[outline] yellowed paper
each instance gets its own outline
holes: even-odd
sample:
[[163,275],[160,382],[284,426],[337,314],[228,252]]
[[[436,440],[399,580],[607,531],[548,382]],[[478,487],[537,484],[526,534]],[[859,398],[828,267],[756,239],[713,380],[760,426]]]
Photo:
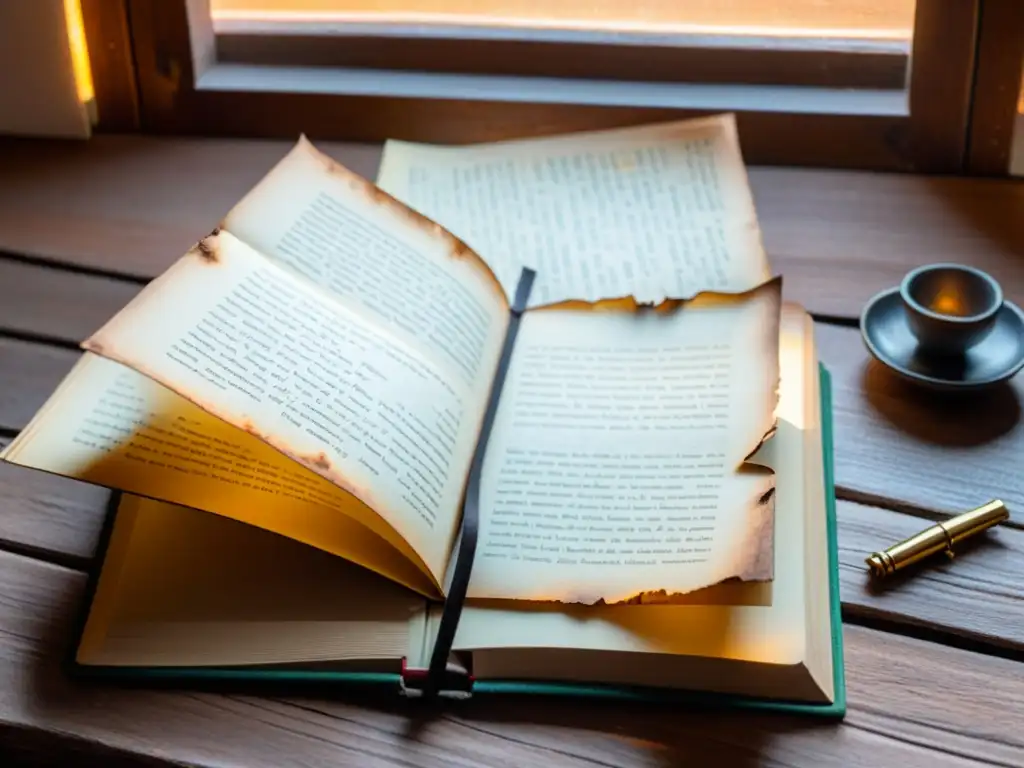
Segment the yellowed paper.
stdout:
[[489,382],[496,347],[500,346],[507,322],[508,304],[492,273],[476,254],[439,226],[396,202],[375,186],[341,166],[302,138],[253,190],[235,206],[223,222],[223,228],[266,257],[303,276],[378,327],[406,341],[444,369],[452,380],[482,387]]
[[76,658],[81,664],[122,666],[229,666],[389,659],[396,673],[403,658],[419,658],[426,601],[337,557],[314,551],[289,539],[196,510],[127,495],[120,501],[110,542]]
[[458,517],[460,498],[476,438],[486,390],[475,390],[452,380],[445,369],[403,338],[389,333],[324,292],[312,290],[304,279],[269,261],[230,234],[221,231],[182,258],[85,343],[86,348],[136,369],[215,415],[266,442],[359,499],[383,518],[418,554],[435,580],[443,573]]
[[283,535],[362,565],[430,597],[439,594],[417,554],[378,514],[319,475],[288,458],[258,438],[219,419],[151,379],[116,362],[87,352],[63,381],[57,392],[8,448],[4,459],[18,464],[211,512]]
[[[700,669],[687,668],[685,678],[673,678],[673,669],[684,666],[686,657],[700,657],[702,669],[709,658],[784,667],[805,663],[827,699],[833,696],[828,618],[828,593],[826,516],[822,486],[820,421],[816,417],[817,373],[813,334],[806,328],[807,316],[796,307],[786,307],[783,312],[777,434],[765,444],[761,458],[777,472],[776,541],[773,554],[775,579],[769,584],[742,583],[743,590],[771,589],[771,600],[689,605],[601,606],[517,604],[504,601],[469,601],[462,612],[454,648],[473,652],[474,674],[483,679],[504,677],[600,681],[615,684],[696,685]],[[713,689],[750,693],[753,678],[726,671],[707,683]],[[784,690],[765,691],[767,695],[794,695],[792,683]],[[630,653],[628,663],[611,653]]]
[[654,304],[666,297],[688,298],[702,291],[743,292],[771,278],[732,116],[725,116],[555,137],[459,147],[443,147],[388,141],[377,182],[383,189],[453,232],[487,261],[510,297],[524,265],[538,272],[530,303],[534,307],[571,299],[594,300],[629,295]]
[[741,296],[702,295],[668,312],[541,310],[524,316],[487,450],[481,483],[480,535],[469,596],[583,602],[665,599],[730,579],[759,581],[772,578],[774,474],[744,462],[774,428],[778,394],[780,281],[776,280]]
[[[232,516],[342,555],[434,596],[458,524],[459,498],[508,320],[508,304],[491,271],[463,243],[323,154],[303,138],[227,216],[224,227],[197,243],[185,260],[196,266],[197,290],[184,286],[168,300],[165,275],[146,291],[85,346],[127,367],[87,360],[43,409],[45,416],[4,455],[14,461]],[[312,478],[320,496],[276,504],[254,497],[269,490],[231,473],[211,473],[199,479],[192,452],[209,436],[220,437],[229,451],[248,444],[282,476]],[[154,440],[181,413],[198,424],[176,454],[139,468],[139,440]],[[81,438],[101,410],[103,428],[91,443]],[[322,525],[327,508],[342,516],[332,531]],[[123,396],[116,414],[109,411],[111,392]],[[294,504],[316,507],[299,515],[288,514]],[[146,305],[156,291],[165,300]],[[232,467],[252,475],[250,465]],[[149,415],[130,409],[143,404]],[[111,328],[125,333],[111,339]]]

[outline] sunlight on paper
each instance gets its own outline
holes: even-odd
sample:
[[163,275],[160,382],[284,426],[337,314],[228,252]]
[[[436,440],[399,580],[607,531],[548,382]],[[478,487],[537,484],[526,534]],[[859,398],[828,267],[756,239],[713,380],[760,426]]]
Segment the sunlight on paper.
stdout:
[[782,384],[779,389],[779,396],[777,414],[779,420],[783,420],[802,430],[806,425],[803,411],[804,405],[804,394],[802,384],[804,376],[804,346],[800,337],[783,333],[780,337],[780,377]]

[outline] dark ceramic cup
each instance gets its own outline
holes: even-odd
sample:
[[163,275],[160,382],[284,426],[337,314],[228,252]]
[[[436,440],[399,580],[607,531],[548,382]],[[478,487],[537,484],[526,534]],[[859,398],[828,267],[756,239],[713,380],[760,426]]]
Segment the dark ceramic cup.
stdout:
[[916,337],[922,353],[939,356],[960,356],[985,338],[993,328],[997,315],[1003,304],[1003,295],[999,284],[990,276],[981,270],[957,264],[934,264],[917,268],[906,275],[900,286],[900,294],[905,308],[910,329]]

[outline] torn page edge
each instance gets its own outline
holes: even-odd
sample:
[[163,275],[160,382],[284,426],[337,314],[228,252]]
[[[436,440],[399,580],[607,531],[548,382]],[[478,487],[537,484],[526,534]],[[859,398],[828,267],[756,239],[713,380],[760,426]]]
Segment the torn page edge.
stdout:
[[[144,305],[154,294],[159,292],[163,284],[171,281],[174,271],[183,268],[186,261],[193,258],[205,266],[215,267],[223,262],[226,253],[222,251],[221,235],[235,236],[225,230],[216,229],[201,240],[167,270],[152,281],[113,318],[79,345],[82,349],[114,361],[143,375],[175,393],[215,417],[250,434],[270,446],[289,459],[305,467],[330,482],[342,491],[353,496],[372,510],[401,538],[400,534],[393,524],[377,511],[381,506],[367,487],[354,483],[334,466],[323,451],[306,453],[295,450],[290,444],[258,429],[250,419],[232,414],[198,396],[193,392],[131,359],[113,346],[100,340],[118,320],[131,315],[133,310]],[[408,558],[428,579],[434,587],[434,596],[441,596],[440,580],[433,575],[420,554],[410,544],[410,549],[416,558]]]
[[[761,294],[772,297],[769,325],[761,330],[773,349],[767,357],[774,365],[774,373],[768,395],[770,403],[765,420],[767,424],[756,441],[735,466],[734,473],[748,472],[771,477],[770,486],[760,495],[752,506],[748,521],[748,535],[739,549],[744,553],[734,574],[718,579],[699,582],[684,590],[649,589],[621,596],[592,594],[581,588],[576,594],[560,598],[518,598],[539,603],[599,605],[623,605],[666,604],[702,589],[730,581],[766,581],[774,577],[775,470],[769,465],[747,461],[776,434],[781,375],[779,360],[779,346],[782,300],[782,276],[777,276],[749,290],[738,293],[702,292],[691,299],[667,299],[650,308],[629,296],[595,302],[575,300],[548,305],[543,309],[530,309],[531,312],[559,309],[630,312],[647,311],[670,314],[684,310],[703,298],[708,300],[747,301]],[[478,598],[489,599],[484,595],[474,595]]]
[[780,274],[743,292],[700,291],[689,297],[664,297],[655,303],[641,301],[632,295],[605,298],[594,301],[579,299],[564,300],[530,308],[530,312],[564,310],[631,313],[648,311],[657,314],[674,314],[702,301],[746,301],[761,293],[772,294],[774,306],[771,315],[771,326],[765,330],[769,338],[775,340],[776,349],[774,382],[770,395],[772,402],[770,413],[770,422],[761,435],[737,464],[736,469],[748,464],[768,468],[766,464],[751,460],[777,431],[777,413],[781,375],[777,359],[782,305],[782,278]]
[[660,314],[670,314],[682,310],[695,301],[706,300],[746,300],[762,291],[777,291],[781,310],[782,275],[777,275],[760,282],[742,291],[698,290],[686,295],[678,296],[668,296],[663,293],[652,299],[638,298],[637,294],[625,294],[603,297],[595,299],[581,298],[566,299],[530,306],[529,312],[560,310],[580,310],[622,312],[635,312],[648,311]]
[[462,240],[437,223],[411,208],[370,181],[350,170],[314,146],[305,135],[301,134],[292,152],[304,152],[319,162],[329,174],[339,179],[353,192],[369,204],[383,209],[403,219],[432,238],[443,242],[450,259],[468,261],[484,276],[496,295],[500,298],[504,306],[509,307],[509,298],[487,262]]

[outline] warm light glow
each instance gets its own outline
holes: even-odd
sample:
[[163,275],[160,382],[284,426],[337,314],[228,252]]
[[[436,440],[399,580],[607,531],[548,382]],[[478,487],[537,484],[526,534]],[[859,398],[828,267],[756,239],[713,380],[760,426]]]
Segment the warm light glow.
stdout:
[[787,332],[784,327],[780,337],[780,381],[784,383],[779,389],[779,399],[776,411],[778,419],[788,422],[798,429],[804,429],[807,421],[805,417],[804,406],[806,399],[804,383],[807,362],[804,358],[805,346],[803,339],[794,332]]
[[939,290],[930,304],[929,309],[940,314],[944,314],[954,316],[964,316],[969,314],[961,293],[957,286],[940,286]]
[[836,38],[871,40],[909,40],[912,33],[915,0],[849,0],[824,4],[817,0],[765,3],[760,0],[734,0],[730,4],[713,0],[636,0],[630,4],[617,0],[563,0],[555,5],[543,0],[211,0],[211,14],[214,22],[249,22],[305,24],[393,24],[455,26],[517,27],[704,35]]
[[93,100],[95,96],[80,0],[64,0],[64,6],[68,38],[78,98],[83,104],[87,104]]

